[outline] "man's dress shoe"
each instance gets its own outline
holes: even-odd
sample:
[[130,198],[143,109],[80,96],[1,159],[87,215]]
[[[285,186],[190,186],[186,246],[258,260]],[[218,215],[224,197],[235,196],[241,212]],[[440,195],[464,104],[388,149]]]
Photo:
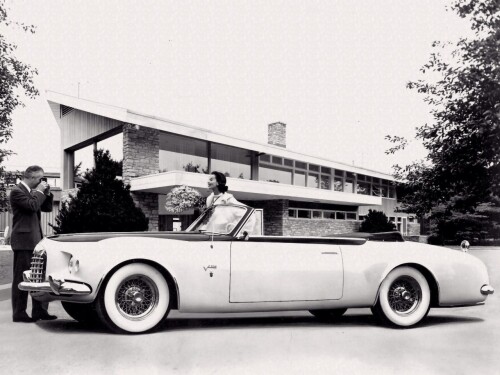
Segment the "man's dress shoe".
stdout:
[[33,317],[34,321],[41,320],[53,320],[57,319],[57,316],[48,314],[49,313],[43,313],[45,314],[35,315]]
[[27,315],[28,314],[25,314],[21,315],[13,317],[13,322],[19,322],[28,323],[35,322],[35,320]]

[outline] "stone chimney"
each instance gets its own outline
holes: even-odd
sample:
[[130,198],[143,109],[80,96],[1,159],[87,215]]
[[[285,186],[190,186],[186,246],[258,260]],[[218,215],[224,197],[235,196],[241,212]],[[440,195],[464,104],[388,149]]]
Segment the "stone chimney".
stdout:
[[268,143],[272,145],[279,146],[285,148],[286,146],[286,124],[280,122],[276,122],[268,125]]

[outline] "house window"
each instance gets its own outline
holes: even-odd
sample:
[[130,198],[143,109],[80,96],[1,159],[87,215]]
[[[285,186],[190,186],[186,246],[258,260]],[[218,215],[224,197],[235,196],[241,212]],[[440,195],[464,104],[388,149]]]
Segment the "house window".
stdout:
[[309,173],[307,180],[307,187],[316,188],[318,188],[319,182],[318,175],[316,174]]
[[337,191],[342,192],[343,190],[343,178],[337,177],[335,177],[334,180],[334,190]]
[[346,178],[344,185],[344,192],[350,193],[354,193],[354,181],[351,179]]
[[296,171],[294,175],[294,185],[301,186],[306,186],[306,172]]
[[262,181],[276,182],[277,183],[292,184],[292,171],[281,168],[270,166],[262,166],[262,164],[259,168],[259,180]]
[[212,144],[211,149],[211,171],[218,171],[224,174],[228,177],[250,179],[251,169],[251,159],[249,155],[250,153],[246,150],[219,144]]
[[366,182],[362,182],[358,181],[356,185],[356,190],[357,194],[368,195],[370,195],[370,184]]
[[323,189],[329,190],[331,189],[330,182],[330,176],[325,175],[321,175],[321,179],[320,188]]
[[160,132],[160,153],[159,157],[160,171],[163,172],[176,170],[177,171],[184,171],[202,173],[208,173],[208,163],[207,142],[164,132]]

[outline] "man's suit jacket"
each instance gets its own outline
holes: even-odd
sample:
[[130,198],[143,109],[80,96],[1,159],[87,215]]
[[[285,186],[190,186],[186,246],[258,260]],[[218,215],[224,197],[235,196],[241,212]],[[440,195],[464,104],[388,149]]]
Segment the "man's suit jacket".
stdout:
[[11,244],[12,250],[33,250],[38,242],[43,238],[43,233],[41,227],[41,211],[48,212],[52,212],[53,198],[53,194],[47,195],[35,191],[29,192],[24,185],[20,183],[14,187],[10,193],[10,203],[13,214],[13,219],[11,239]]

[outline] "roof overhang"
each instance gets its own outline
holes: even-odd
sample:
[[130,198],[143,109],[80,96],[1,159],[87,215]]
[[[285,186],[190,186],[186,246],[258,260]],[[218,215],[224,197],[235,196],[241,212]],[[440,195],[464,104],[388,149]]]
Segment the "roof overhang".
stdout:
[[365,174],[375,177],[394,181],[393,176],[389,174],[349,165],[342,163],[307,155],[284,148],[268,144],[264,144],[228,136],[206,129],[189,125],[174,121],[136,112],[128,109],[105,104],[62,94],[51,91],[46,91],[46,96],[48,101],[53,103],[65,105],[82,111],[91,113],[123,122],[160,130],[206,141],[228,145],[261,153],[268,154],[315,164],[328,167],[349,171],[355,173]]
[[[263,181],[258,181],[234,178],[227,178],[227,184],[231,193],[239,200],[269,200],[284,199],[311,202],[363,206],[382,205],[382,198],[373,196],[364,195],[339,192],[328,190],[310,188]],[[130,183],[132,192],[139,192],[163,194],[168,194],[173,186],[185,185],[197,188],[203,195],[208,196],[210,192],[207,186],[208,178],[205,174],[177,171],[167,172],[132,178]]]

